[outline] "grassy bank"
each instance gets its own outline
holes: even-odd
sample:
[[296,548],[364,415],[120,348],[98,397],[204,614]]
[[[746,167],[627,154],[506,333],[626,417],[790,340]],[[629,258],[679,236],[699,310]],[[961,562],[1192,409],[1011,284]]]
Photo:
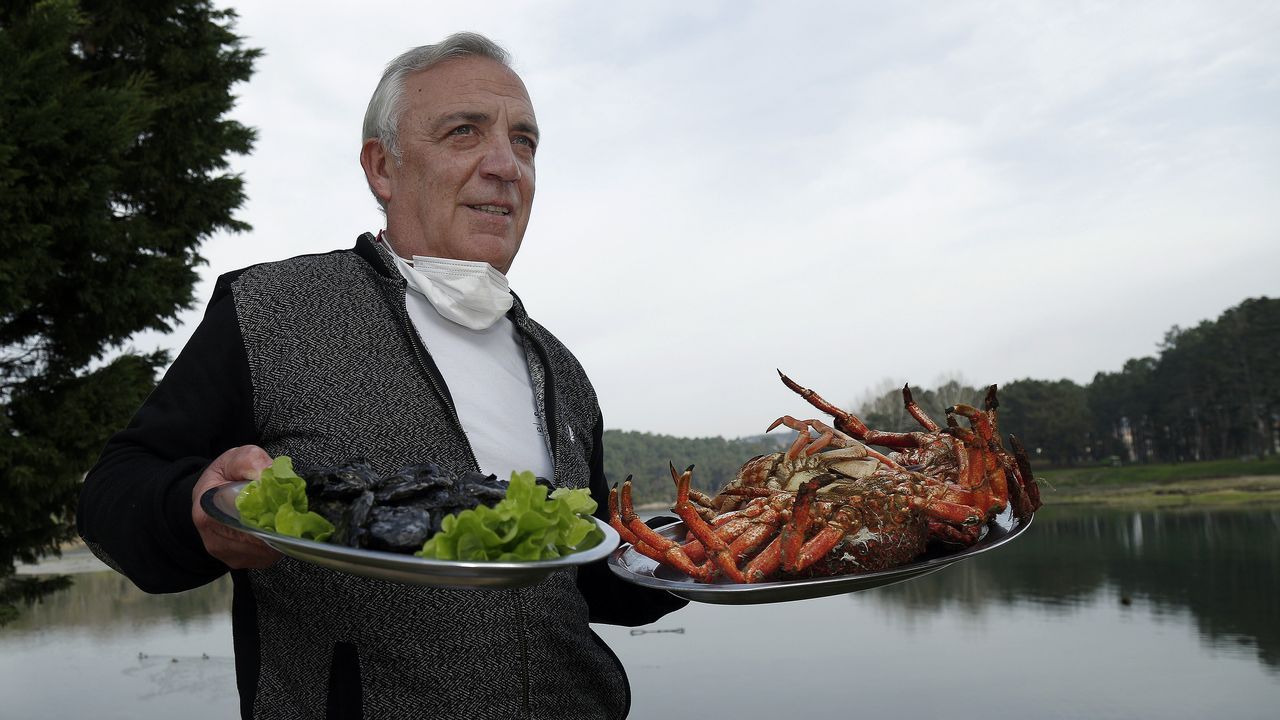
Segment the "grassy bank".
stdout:
[[1121,466],[1036,469],[1046,504],[1085,504],[1145,507],[1208,506],[1248,504],[1280,506],[1280,457],[1260,460],[1232,460]]
[[[1155,508],[1189,506],[1204,507],[1248,504],[1280,507],[1280,457],[1261,460],[1233,460],[1118,466],[1099,466],[1064,468],[1034,468],[1046,505],[1098,505],[1143,508]],[[671,501],[642,504],[637,509],[648,511],[668,511]]]

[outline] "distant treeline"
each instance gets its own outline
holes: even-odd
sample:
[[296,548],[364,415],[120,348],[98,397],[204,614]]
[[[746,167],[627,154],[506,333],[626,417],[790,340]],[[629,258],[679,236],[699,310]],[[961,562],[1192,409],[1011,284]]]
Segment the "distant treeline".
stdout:
[[1052,381],[1018,380],[1000,389],[1002,431],[1017,434],[1039,450],[1042,458],[1058,466],[1109,460],[1128,462],[1175,462],[1273,455],[1280,449],[1280,299],[1252,298],[1223,313],[1216,321],[1205,321],[1191,329],[1172,328],[1165,336],[1157,356],[1128,360],[1118,373],[1100,372],[1084,387],[1067,380]]
[[[1205,321],[1190,329],[1175,327],[1167,332],[1156,356],[1128,360],[1118,373],[1098,372],[1091,383],[1082,386],[1070,380],[1016,380],[998,387],[1001,435],[1015,434],[1022,439],[1038,464],[1062,466],[1103,462],[1174,462],[1270,455],[1280,451],[1280,299],[1249,299],[1223,313],[1216,321]],[[714,492],[754,455],[776,451],[794,437],[788,433],[731,440],[720,438],[687,438],[610,430],[604,436],[606,471],[612,482],[635,475],[636,502],[668,501],[673,495],[667,462],[674,462],[679,469],[694,463],[694,485]],[[919,430],[919,425],[904,411],[900,387],[859,404],[853,411],[871,427],[893,431]],[[912,387],[913,400],[941,425],[945,422],[945,408],[961,402],[980,406],[986,390],[951,381],[937,388]]]
[[668,463],[674,463],[680,472],[690,465],[695,466],[692,478],[692,486],[705,492],[714,493],[736,474],[740,467],[751,457],[777,451],[795,436],[788,432],[729,440],[720,437],[686,438],[630,431],[606,430],[604,434],[604,455],[606,475],[610,481],[619,483],[629,475],[633,476],[634,499],[635,504],[670,501],[675,493]]

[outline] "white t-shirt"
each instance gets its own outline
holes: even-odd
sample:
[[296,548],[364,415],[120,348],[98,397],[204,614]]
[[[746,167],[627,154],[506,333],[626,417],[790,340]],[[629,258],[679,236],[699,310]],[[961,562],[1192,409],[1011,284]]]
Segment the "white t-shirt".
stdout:
[[524,348],[514,324],[505,315],[488,329],[472,330],[443,317],[415,285],[421,275],[399,256],[396,266],[409,283],[406,301],[409,317],[448,386],[456,411],[482,471],[506,480],[513,471],[532,471],[536,476],[553,479],[553,469],[548,442],[539,423]]

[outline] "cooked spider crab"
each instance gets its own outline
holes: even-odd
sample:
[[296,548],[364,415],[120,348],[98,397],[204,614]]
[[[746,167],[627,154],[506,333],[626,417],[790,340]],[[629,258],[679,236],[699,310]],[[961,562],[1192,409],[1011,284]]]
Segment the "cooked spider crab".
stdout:
[[[752,458],[713,498],[691,488],[692,466],[681,473],[670,467],[678,495],[673,509],[689,530],[683,543],[672,540],[647,527],[635,514],[631,499],[631,478],[610,491],[610,521],[624,541],[643,554],[703,582],[729,581],[742,583],[876,571],[903,565],[920,556],[935,541],[968,546],[980,540],[982,528],[1012,502],[1014,515],[1024,520],[1040,506],[1037,486],[1021,443],[1010,435],[1013,454],[1003,448],[997,436],[995,385],[988,389],[984,410],[961,404],[947,409],[948,427],[939,427],[913,401],[908,386],[903,391],[906,408],[925,430],[919,433],[890,433],[873,430],[856,418],[779,373],[784,383],[816,407],[834,416],[835,426],[783,415],[768,427],[786,426],[798,433],[788,450]],[[887,454],[878,453],[869,443],[898,449]],[[970,427],[961,427],[955,417],[966,418]]]

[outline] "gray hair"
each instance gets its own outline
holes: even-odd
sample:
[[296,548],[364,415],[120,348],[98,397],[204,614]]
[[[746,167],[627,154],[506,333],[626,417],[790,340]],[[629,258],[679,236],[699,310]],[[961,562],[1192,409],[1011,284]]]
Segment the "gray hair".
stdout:
[[[449,36],[437,44],[420,46],[406,51],[388,64],[370,100],[364,117],[362,142],[376,137],[389,154],[399,163],[402,155],[398,140],[400,119],[404,111],[405,84],[408,76],[448,60],[472,56],[489,58],[510,69],[511,65],[510,54],[503,48],[479,33],[461,32]],[[378,204],[386,206],[379,197]]]

